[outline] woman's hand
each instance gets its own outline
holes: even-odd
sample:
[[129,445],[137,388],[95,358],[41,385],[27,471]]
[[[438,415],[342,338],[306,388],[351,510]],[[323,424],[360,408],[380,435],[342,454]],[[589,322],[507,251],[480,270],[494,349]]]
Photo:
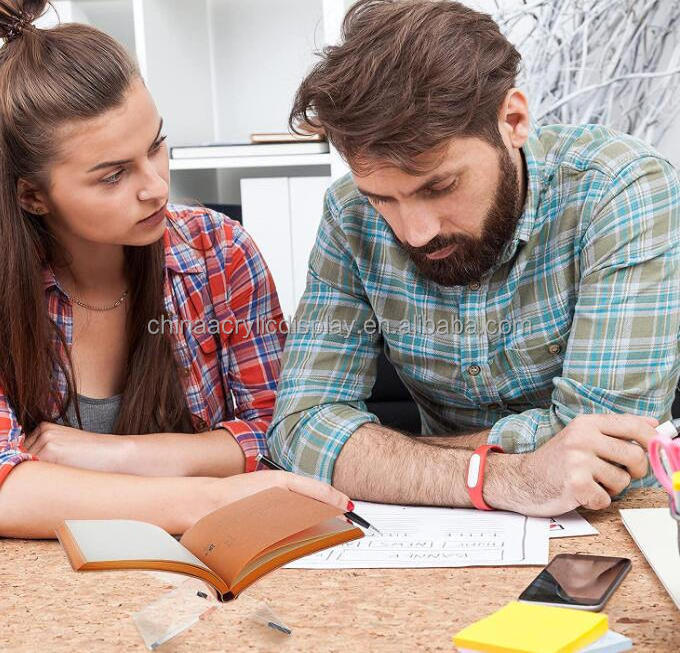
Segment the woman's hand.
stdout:
[[42,422],[25,438],[24,446],[28,452],[37,457],[40,461],[98,471],[111,472],[120,472],[126,445],[125,437],[117,435],[98,434],[48,422]]
[[326,483],[310,478],[300,476],[289,472],[273,470],[267,470],[247,473],[216,480],[218,507],[272,487],[282,487],[329,504],[340,509],[344,512],[351,510],[349,497]]

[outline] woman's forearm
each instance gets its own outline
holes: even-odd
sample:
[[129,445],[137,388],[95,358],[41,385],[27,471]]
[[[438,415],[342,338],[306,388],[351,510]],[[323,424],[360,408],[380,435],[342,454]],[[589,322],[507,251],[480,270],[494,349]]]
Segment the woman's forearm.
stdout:
[[10,473],[0,488],[0,536],[24,538],[54,538],[56,527],[65,519],[133,519],[153,523],[174,534],[182,533],[202,516],[215,509],[218,504],[214,490],[215,479],[205,478],[146,477],[93,471],[43,462],[28,461],[20,464]]
[[245,462],[243,451],[231,434],[223,429],[194,434],[166,433],[125,436],[116,436],[124,438],[124,454],[116,465],[116,472],[148,476],[181,476],[226,477],[244,472]]

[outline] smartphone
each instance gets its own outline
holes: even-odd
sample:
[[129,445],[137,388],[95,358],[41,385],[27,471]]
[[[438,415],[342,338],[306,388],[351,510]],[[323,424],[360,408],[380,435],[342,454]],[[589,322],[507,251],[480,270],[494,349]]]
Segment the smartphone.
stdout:
[[631,568],[632,562],[627,558],[577,554],[559,554],[552,559],[548,565],[519,596],[520,601],[539,603],[545,605],[568,607],[593,611],[600,611]]

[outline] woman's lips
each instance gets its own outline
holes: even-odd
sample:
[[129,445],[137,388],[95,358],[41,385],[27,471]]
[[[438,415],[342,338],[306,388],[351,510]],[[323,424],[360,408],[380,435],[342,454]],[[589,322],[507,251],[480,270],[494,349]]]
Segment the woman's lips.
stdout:
[[154,226],[160,224],[165,218],[166,205],[163,205],[160,209],[148,217],[140,221],[138,224],[146,226]]

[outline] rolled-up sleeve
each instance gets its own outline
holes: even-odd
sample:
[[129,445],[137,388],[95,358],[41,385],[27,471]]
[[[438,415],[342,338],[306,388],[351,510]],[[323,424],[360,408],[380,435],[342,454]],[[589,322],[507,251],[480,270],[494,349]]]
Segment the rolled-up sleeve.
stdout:
[[274,418],[268,434],[269,446],[274,457],[287,469],[331,483],[335,462],[344,444],[361,425],[379,420],[366,409],[365,399],[370,395],[375,380],[377,360],[381,345],[380,335],[364,327],[376,319],[367,299],[352,256],[336,223],[327,192],[322,220],[310,258],[306,289],[290,329],[284,352],[283,365]]
[[26,461],[38,459],[26,451],[23,446],[24,439],[24,433],[16,418],[15,412],[9,404],[5,395],[0,391],[0,487],[17,464]]
[[[561,376],[554,378],[551,406],[545,409],[532,409],[516,415],[510,415],[496,422],[489,435],[489,443],[501,445],[506,451],[520,453],[534,450],[562,429],[572,418],[585,413],[632,413],[664,419],[669,417],[680,370],[679,342],[680,328],[680,185],[674,169],[665,160],[649,157],[630,164],[612,179],[581,240],[580,260],[581,278]],[[641,484],[649,484],[653,479],[649,475]]]

